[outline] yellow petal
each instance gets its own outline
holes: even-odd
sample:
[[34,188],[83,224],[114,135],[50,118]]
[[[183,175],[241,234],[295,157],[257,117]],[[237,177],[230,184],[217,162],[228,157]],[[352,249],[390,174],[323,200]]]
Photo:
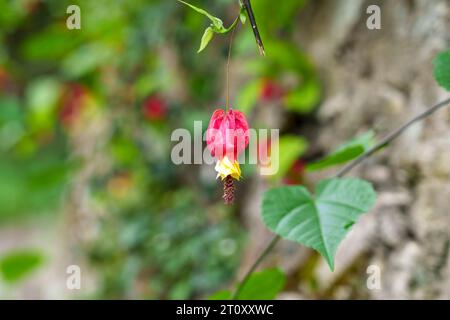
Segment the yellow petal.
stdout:
[[237,161],[232,162],[229,158],[225,156],[223,159],[218,161],[215,167],[215,169],[218,173],[216,178],[221,177],[222,181],[223,180],[228,176],[230,176],[238,181],[241,177],[241,172],[239,164]]

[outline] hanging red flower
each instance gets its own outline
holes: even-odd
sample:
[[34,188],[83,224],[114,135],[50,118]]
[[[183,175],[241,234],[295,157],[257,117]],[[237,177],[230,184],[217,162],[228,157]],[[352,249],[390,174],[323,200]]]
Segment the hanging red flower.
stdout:
[[224,200],[226,204],[232,203],[234,199],[234,186],[233,179],[239,180],[241,177],[241,171],[237,160],[239,155],[245,150],[249,142],[249,132],[247,120],[242,112],[234,110],[225,111],[221,109],[217,109],[212,116],[206,134],[206,139],[208,148],[213,156],[218,160],[215,169],[218,173],[216,178],[221,177],[221,180],[224,181]]

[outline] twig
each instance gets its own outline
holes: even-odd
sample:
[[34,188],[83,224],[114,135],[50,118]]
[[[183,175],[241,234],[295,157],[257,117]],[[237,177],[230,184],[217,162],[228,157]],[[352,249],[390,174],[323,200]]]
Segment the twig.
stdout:
[[[413,124],[429,116],[441,108],[450,104],[450,98],[448,98],[427,109],[410,120],[398,128],[394,130],[385,137],[381,141],[338,171],[334,178],[342,177],[345,175],[362,162],[379,150],[388,145]],[[275,246],[281,238],[279,235],[275,235],[261,253],[244,276],[242,281],[238,284],[237,288],[233,294],[231,299],[236,299],[251,275],[268,254]]]
[[232,296],[232,300],[236,299],[242,289],[248,280],[249,278],[259,265],[271,251],[281,238],[279,235],[275,235],[261,253],[252,265],[245,275],[243,279],[237,287],[235,291]]
[[250,0],[243,0],[242,3],[248,15],[251,26],[258,46],[259,51],[262,56],[265,56],[264,46],[257,27],[256,21],[251,5]]
[[336,177],[340,177],[346,174],[350,171],[356,166],[380,149],[386,146],[394,140],[413,124],[425,118],[434,113],[434,112],[450,103],[450,98],[449,98],[427,109],[413,118],[397,129],[393,131],[384,138],[377,144],[368,150],[353,161],[348,164],[341,169],[336,175]]

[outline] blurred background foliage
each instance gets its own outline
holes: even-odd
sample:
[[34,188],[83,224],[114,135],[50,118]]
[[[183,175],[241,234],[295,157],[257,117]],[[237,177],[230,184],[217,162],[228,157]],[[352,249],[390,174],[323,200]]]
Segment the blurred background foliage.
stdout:
[[[214,109],[224,104],[224,80],[229,37],[217,35],[203,53],[196,54],[201,36],[209,23],[204,17],[175,1],[162,0],[76,1],[54,0],[0,0],[0,229],[39,221],[38,227],[45,230],[63,228],[64,239],[69,240],[72,253],[86,261],[96,278],[96,284],[90,296],[105,298],[182,298],[203,297],[225,286],[235,278],[246,237],[239,215],[239,205],[225,208],[220,198],[221,186],[208,171],[199,166],[189,165],[175,166],[171,161],[171,132],[178,127],[192,129],[194,120],[208,121]],[[233,77],[243,79],[232,93],[232,105],[246,113],[253,127],[267,127],[254,116],[261,109],[274,105],[293,115],[293,120],[308,116],[320,102],[322,91],[312,61],[293,40],[295,17],[306,2],[302,0],[285,0],[278,2],[274,12],[272,0],[257,0],[253,5],[268,55],[263,59],[259,57],[251,29],[248,24],[239,26],[234,43],[233,58],[235,62]],[[11,283],[61,257],[49,255],[45,247],[23,248],[18,245],[11,248],[0,248],[2,276],[5,282]],[[282,131],[280,171],[269,183],[300,183],[304,166],[300,156],[307,150],[308,141],[288,126]],[[239,13],[239,0],[192,1],[193,4],[206,9],[229,25]],[[67,6],[77,4],[81,9],[81,30],[67,30]],[[245,180],[258,172],[245,166]]]

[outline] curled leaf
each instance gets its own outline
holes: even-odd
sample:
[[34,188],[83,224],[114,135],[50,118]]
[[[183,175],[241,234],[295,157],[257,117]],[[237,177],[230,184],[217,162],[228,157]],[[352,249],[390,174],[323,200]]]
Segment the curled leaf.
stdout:
[[213,37],[214,33],[214,30],[210,27],[208,27],[205,31],[202,37],[200,46],[198,51],[196,52],[199,53],[204,50]]

